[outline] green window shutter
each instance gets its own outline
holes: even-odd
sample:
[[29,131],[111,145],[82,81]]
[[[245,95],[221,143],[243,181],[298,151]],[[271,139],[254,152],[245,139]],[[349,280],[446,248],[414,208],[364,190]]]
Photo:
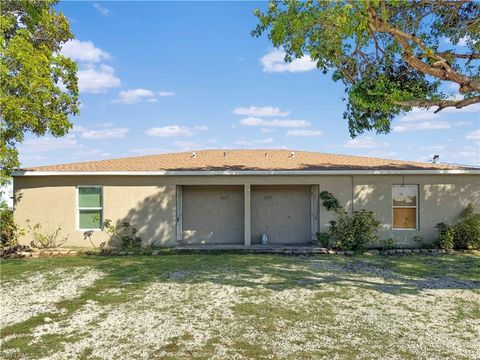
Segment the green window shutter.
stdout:
[[80,209],[79,212],[79,228],[82,229],[99,229],[101,228],[102,216],[102,210],[100,209],[96,210],[92,210]]
[[102,207],[102,191],[100,187],[78,187],[79,194],[79,208],[87,208]]

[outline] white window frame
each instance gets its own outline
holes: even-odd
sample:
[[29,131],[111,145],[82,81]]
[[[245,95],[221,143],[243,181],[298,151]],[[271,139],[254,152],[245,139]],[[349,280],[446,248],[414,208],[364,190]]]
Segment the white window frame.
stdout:
[[[391,188],[391,196],[392,200],[391,207],[392,230],[407,231],[418,231],[419,229],[419,205],[419,185],[417,184],[393,184]],[[416,221],[415,228],[397,228],[393,227],[394,211],[395,208],[415,208],[416,210],[415,215]],[[416,202],[415,206],[394,206],[393,189],[396,187],[414,187],[416,190]]]
[[[90,231],[102,231],[103,229],[102,224],[104,216],[104,203],[103,190],[103,186],[97,185],[77,185],[76,188],[76,229],[83,232]],[[100,188],[101,198],[101,207],[79,207],[79,188]],[[94,228],[86,229],[80,228],[80,210],[101,210],[100,228]]]

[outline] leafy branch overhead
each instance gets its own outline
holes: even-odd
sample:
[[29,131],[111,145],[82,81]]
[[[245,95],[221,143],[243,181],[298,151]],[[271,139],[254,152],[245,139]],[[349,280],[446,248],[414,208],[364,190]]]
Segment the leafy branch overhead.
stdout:
[[[266,32],[274,46],[283,48],[286,52],[285,61],[289,61],[308,55],[324,73],[332,71],[334,81],[342,81],[345,86],[347,105],[344,117],[348,122],[352,138],[367,130],[375,130],[379,133],[389,133],[392,119],[416,107],[428,108],[435,107],[437,112],[448,107],[461,108],[480,102],[480,3],[466,0],[450,1],[419,0],[409,1],[364,0],[328,1],[290,1],[271,1],[266,11],[255,10],[259,22],[252,34],[257,37]],[[458,86],[458,92],[461,96],[453,98],[439,89],[442,82],[448,82]]]
[[56,137],[65,135],[72,126],[67,116],[78,114],[78,93],[77,66],[72,60],[59,54],[63,44],[73,37],[66,17],[61,13],[55,11],[54,6],[58,1],[54,0],[33,1],[25,0],[2,0],[1,6],[0,29],[1,36],[0,81],[0,184],[5,183],[13,170],[19,166],[17,146],[24,140],[25,133],[31,133],[40,136],[49,133]]

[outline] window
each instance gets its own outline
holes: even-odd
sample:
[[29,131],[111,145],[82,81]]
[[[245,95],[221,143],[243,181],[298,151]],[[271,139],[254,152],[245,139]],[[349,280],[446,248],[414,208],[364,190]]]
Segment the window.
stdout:
[[392,189],[393,225],[393,229],[405,229],[416,230],[418,227],[418,185],[393,185]]
[[102,187],[98,186],[78,186],[78,228],[84,230],[94,230],[101,229],[101,225],[103,220],[103,210]]

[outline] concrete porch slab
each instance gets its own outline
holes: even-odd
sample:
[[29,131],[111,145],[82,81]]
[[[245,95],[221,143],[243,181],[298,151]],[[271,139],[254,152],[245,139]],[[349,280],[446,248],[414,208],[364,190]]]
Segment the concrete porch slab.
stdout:
[[182,250],[191,251],[203,251],[207,252],[212,251],[226,251],[230,250],[248,253],[262,253],[285,254],[325,254],[330,252],[326,249],[315,245],[306,244],[302,245],[251,245],[247,246],[243,245],[221,244],[207,244],[203,245],[177,245],[174,249],[182,251]]

